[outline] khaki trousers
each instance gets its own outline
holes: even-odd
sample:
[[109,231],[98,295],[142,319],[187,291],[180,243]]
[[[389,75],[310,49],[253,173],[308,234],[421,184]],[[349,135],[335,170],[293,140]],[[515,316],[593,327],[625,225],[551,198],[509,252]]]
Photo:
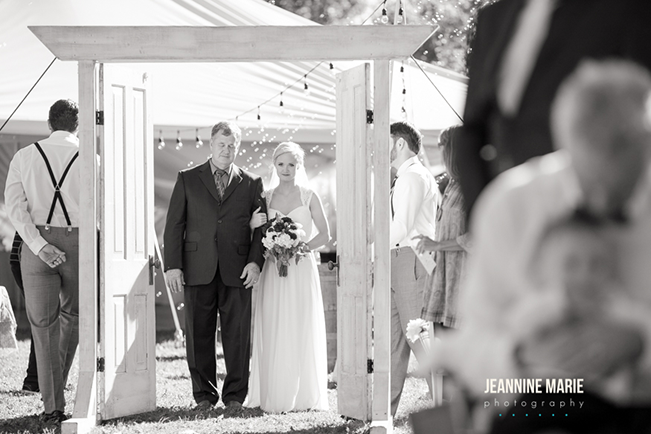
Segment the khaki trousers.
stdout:
[[66,262],[53,269],[32,252],[27,245],[22,245],[21,258],[21,267],[25,292],[26,312],[30,323],[36,354],[39,386],[46,414],[58,410],[65,411],[64,389],[69,371],[73,361],[79,340],[79,239],[78,228],[73,228],[71,232],[66,228],[50,227],[47,232],[43,226],[38,226],[40,233],[48,242],[66,253]]
[[[410,351],[413,351],[420,363],[425,363],[425,351],[420,340],[412,344],[406,337],[406,330],[408,321],[420,318],[423,305],[423,295],[428,275],[411,247],[391,249],[391,386],[391,413],[395,416],[401,396],[407,374],[410,355]],[[432,393],[431,380],[427,380],[430,392]]]

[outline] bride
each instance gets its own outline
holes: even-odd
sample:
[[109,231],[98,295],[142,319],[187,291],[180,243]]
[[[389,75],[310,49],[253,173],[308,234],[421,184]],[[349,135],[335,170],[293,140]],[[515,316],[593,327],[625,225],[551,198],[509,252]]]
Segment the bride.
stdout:
[[[309,252],[298,264],[291,260],[286,277],[280,277],[274,259],[268,256],[263,267],[253,323],[253,343],[248,396],[244,405],[250,407],[260,406],[263,411],[280,412],[311,409],[324,410],[328,409],[327,392],[327,356],[325,322],[319,276],[313,252]],[[276,147],[273,154],[273,162],[278,185],[264,192],[269,220],[278,216],[289,217],[302,225],[308,247],[312,251],[324,245],[330,240],[329,229],[320,198],[307,187],[307,178],[304,167],[304,151],[297,143],[283,142]],[[257,227],[265,222],[266,218],[257,214],[252,221],[252,225]],[[314,226],[319,233],[311,237]]]

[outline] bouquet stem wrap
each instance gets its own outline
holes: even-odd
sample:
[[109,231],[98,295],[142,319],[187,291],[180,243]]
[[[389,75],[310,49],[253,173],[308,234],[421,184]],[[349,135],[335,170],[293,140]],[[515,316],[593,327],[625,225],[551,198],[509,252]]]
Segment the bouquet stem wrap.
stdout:
[[288,275],[288,271],[289,261],[280,260],[276,261],[276,262],[277,269],[280,277],[285,277]]

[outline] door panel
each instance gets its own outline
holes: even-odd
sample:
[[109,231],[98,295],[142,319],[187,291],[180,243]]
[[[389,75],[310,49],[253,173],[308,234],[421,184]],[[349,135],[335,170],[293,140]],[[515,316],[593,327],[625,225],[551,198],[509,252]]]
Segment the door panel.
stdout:
[[369,64],[364,64],[339,74],[337,81],[337,219],[340,223],[337,229],[337,249],[339,257],[339,275],[337,308],[338,386],[338,409],[340,414],[362,420],[370,420],[371,386],[367,363],[371,353],[370,322],[369,310],[372,278],[371,273],[370,201],[371,193],[370,126],[366,121],[367,110],[370,106],[369,77]]
[[154,240],[150,228],[153,224],[153,155],[152,126],[148,109],[149,83],[146,74],[110,65],[102,65],[100,69],[100,106],[104,113],[104,127],[100,129],[100,166],[102,171],[100,222],[100,311],[101,319],[100,356],[104,358],[105,364],[104,372],[100,375],[99,400],[102,420],[155,410],[155,333],[154,288],[149,278],[150,256],[154,255]]

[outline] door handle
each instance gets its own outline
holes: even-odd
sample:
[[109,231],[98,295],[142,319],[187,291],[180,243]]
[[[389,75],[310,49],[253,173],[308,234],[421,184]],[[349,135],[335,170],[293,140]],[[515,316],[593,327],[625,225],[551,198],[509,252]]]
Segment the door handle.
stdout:
[[153,285],[154,283],[155,271],[154,269],[156,268],[160,269],[160,260],[150,255],[149,258],[149,285]]
[[339,276],[339,264],[340,260],[339,259],[339,255],[337,255],[337,262],[328,261],[327,266],[330,271],[335,270],[336,274],[336,285],[340,287]]

